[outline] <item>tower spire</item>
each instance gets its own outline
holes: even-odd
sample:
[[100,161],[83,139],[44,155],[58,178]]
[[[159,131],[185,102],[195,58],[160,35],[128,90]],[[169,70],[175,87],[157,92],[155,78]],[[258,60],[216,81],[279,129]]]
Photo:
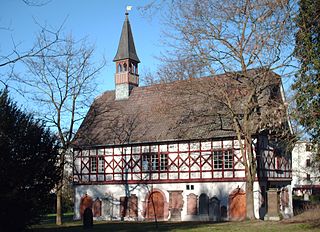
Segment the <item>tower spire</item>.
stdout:
[[132,9],[127,7],[125,14],[125,20],[123,24],[119,43],[118,47],[117,52],[113,60],[116,64],[116,68],[115,81],[116,84],[115,95],[116,100],[128,99],[133,88],[139,85],[138,64],[140,61],[137,55],[135,47],[131,28],[128,15],[129,15],[128,10]]
[[137,55],[135,47],[131,28],[128,15],[129,15],[128,11],[126,10],[125,16],[125,20],[123,24],[122,30],[119,43],[117,52],[113,60],[115,62],[119,60],[126,59],[130,59],[136,61],[137,63],[141,63]]

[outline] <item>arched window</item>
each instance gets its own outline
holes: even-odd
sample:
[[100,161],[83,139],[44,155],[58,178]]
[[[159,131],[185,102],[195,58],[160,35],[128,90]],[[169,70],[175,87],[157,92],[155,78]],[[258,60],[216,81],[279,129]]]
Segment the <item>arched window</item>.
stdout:
[[124,70],[122,71],[127,71],[127,64],[125,62],[123,66]]
[[129,65],[129,72],[132,73],[133,73],[133,64],[131,62]]
[[121,64],[118,64],[118,68],[117,70],[118,74],[120,72],[122,72],[122,68]]
[[134,73],[137,74],[138,74],[138,65],[136,64],[134,65],[135,69],[134,67]]

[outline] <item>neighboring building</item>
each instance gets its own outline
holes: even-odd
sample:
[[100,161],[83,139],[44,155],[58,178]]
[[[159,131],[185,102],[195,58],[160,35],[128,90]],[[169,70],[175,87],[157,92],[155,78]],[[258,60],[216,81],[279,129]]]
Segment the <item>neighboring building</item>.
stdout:
[[[196,220],[235,220],[244,219],[246,214],[245,172],[239,144],[231,122],[224,114],[217,102],[208,102],[198,95],[204,87],[210,85],[214,86],[217,80],[235,84],[235,98],[241,105],[241,81],[229,78],[227,74],[217,76],[142,87],[139,87],[138,61],[128,16],[126,14],[117,53],[114,59],[116,66],[115,80],[116,86],[115,91],[108,91],[95,99],[74,140],[74,176],[75,198],[75,218],[80,219],[86,207],[91,207],[95,217],[108,220],[120,219],[129,220],[169,220],[177,221]],[[267,206],[266,199],[267,191],[272,188],[283,189],[283,206],[291,210],[291,154],[276,147],[265,130],[254,137],[255,144],[254,151],[258,165],[258,172],[254,187],[254,196],[255,216],[262,219],[266,214]],[[281,79],[275,74],[270,72],[270,80],[273,84],[272,91],[263,90],[264,96],[257,101],[270,101],[276,95],[281,102]],[[252,70],[251,75],[257,75],[258,70]],[[257,109],[262,114],[268,109]],[[217,112],[221,113],[219,118]]]
[[313,163],[313,159],[315,158],[311,143],[304,141],[298,141],[295,146],[292,152],[292,185],[293,191],[295,195],[300,196],[305,195],[320,194],[320,172],[319,167],[315,167]]

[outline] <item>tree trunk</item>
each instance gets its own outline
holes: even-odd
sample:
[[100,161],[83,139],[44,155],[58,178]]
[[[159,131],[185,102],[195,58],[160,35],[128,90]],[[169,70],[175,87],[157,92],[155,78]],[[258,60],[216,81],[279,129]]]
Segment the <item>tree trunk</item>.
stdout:
[[247,214],[247,219],[252,220],[256,219],[255,218],[254,213],[254,194],[253,187],[256,175],[256,160],[253,152],[252,145],[252,137],[250,133],[246,133],[245,143],[246,147],[247,158],[246,163],[247,161],[246,172],[246,197],[247,211],[246,216]]
[[62,225],[62,188],[60,184],[59,184],[56,194],[56,225]]
[[[56,200],[56,225],[62,225],[62,194],[64,182],[64,170],[65,160],[66,150],[68,149],[63,149],[63,150],[61,153],[60,169],[61,173],[61,178],[57,185]],[[65,148],[66,146],[62,147]]]
[[253,189],[253,185],[254,181],[248,176],[247,178],[246,185],[246,207],[247,211],[246,213],[247,219],[252,220],[256,219],[255,218],[254,213],[254,198],[253,193],[254,195]]

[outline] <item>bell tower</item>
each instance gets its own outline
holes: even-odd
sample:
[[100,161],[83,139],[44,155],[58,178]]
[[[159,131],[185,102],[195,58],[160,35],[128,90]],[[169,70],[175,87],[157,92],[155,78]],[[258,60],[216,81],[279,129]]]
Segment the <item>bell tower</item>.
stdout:
[[125,20],[123,24],[122,30],[117,52],[113,60],[116,64],[115,83],[115,100],[121,100],[128,99],[133,88],[138,86],[139,84],[138,64],[140,61],[136,53],[133,37],[129,20],[128,15],[128,11],[125,14]]

